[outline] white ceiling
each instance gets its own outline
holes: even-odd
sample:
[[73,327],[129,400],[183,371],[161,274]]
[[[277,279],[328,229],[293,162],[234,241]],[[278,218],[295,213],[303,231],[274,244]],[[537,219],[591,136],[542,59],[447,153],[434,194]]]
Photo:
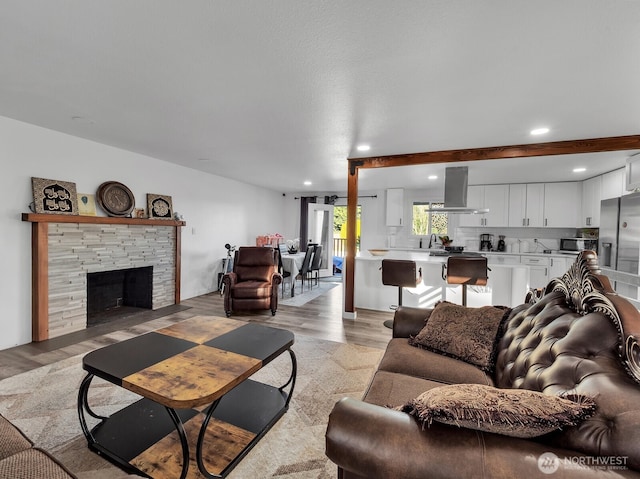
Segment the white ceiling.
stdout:
[[[55,0],[2,0],[0,19],[0,115],[159,158],[167,161],[286,192],[346,190],[347,157],[354,157],[640,134],[640,2],[633,0],[312,0]],[[505,160],[470,166],[470,183],[580,179],[622,166],[629,152],[566,158]],[[362,173],[363,186],[398,186],[423,174],[408,168],[399,174]],[[530,137],[529,130],[542,125],[552,129],[546,137]],[[589,168],[581,177],[571,176],[573,161]],[[358,143],[371,144],[371,151],[359,155],[355,148]]]

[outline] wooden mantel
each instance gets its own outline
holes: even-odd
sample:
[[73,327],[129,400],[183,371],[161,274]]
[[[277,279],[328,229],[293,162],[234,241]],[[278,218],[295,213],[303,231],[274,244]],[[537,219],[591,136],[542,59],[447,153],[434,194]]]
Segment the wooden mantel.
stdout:
[[104,224],[131,225],[171,226],[176,228],[175,261],[175,303],[180,304],[181,239],[181,228],[187,224],[183,221],[140,218],[105,217],[68,215],[44,214],[22,213],[22,221],[32,222],[32,341],[41,341],[49,339],[48,314],[49,305],[48,264],[48,223]]
[[39,214],[33,213],[22,213],[22,221],[37,223],[67,223],[90,224],[119,224],[142,225],[169,226],[185,226],[187,222],[183,221],[158,219],[140,218],[114,217],[83,216],[73,215]]

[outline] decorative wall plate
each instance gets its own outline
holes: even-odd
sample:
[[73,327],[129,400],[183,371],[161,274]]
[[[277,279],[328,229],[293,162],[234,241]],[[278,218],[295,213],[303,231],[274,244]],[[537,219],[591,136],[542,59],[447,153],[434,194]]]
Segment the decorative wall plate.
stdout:
[[119,217],[124,217],[129,215],[135,207],[135,201],[134,196],[130,189],[121,183],[113,181],[101,183],[98,189],[96,195],[98,203],[103,210],[110,216]]

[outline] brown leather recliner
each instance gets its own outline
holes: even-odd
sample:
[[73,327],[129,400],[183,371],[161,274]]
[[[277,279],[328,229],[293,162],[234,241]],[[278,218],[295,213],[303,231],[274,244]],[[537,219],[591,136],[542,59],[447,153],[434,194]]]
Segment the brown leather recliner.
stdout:
[[235,254],[233,271],[225,274],[223,278],[224,286],[224,305],[226,316],[229,317],[234,310],[265,309],[271,309],[272,315],[276,314],[278,302],[278,287],[282,281],[282,277],[278,272],[277,252],[273,248],[265,247],[240,247]]

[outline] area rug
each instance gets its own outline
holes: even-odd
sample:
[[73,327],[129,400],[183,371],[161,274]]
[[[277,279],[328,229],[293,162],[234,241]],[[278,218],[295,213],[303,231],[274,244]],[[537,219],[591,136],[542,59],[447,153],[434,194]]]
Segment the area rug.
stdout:
[[314,285],[312,289],[305,285],[305,291],[301,292],[299,284],[295,291],[295,295],[291,298],[289,290],[285,290],[285,294],[284,298],[279,298],[278,305],[284,305],[298,307],[302,306],[314,299],[327,293],[337,287],[341,285],[341,283],[333,282],[320,281],[318,285]]
[[[336,477],[336,467],[324,455],[324,437],[329,413],[336,401],[343,397],[361,397],[382,354],[382,350],[333,342],[297,335],[293,348],[298,360],[297,382],[289,410],[229,475],[230,479],[254,479],[275,477],[287,479],[327,479]],[[117,479],[133,477],[90,451],[79,427],[76,405],[77,391],[84,374],[80,355],[0,381],[0,412],[25,432],[37,445],[49,451],[66,465],[81,479]],[[107,415],[120,409],[139,398],[131,393],[96,378],[90,390],[90,402],[96,413]],[[285,353],[255,375],[254,379],[276,385],[284,384],[290,373],[290,359]]]

